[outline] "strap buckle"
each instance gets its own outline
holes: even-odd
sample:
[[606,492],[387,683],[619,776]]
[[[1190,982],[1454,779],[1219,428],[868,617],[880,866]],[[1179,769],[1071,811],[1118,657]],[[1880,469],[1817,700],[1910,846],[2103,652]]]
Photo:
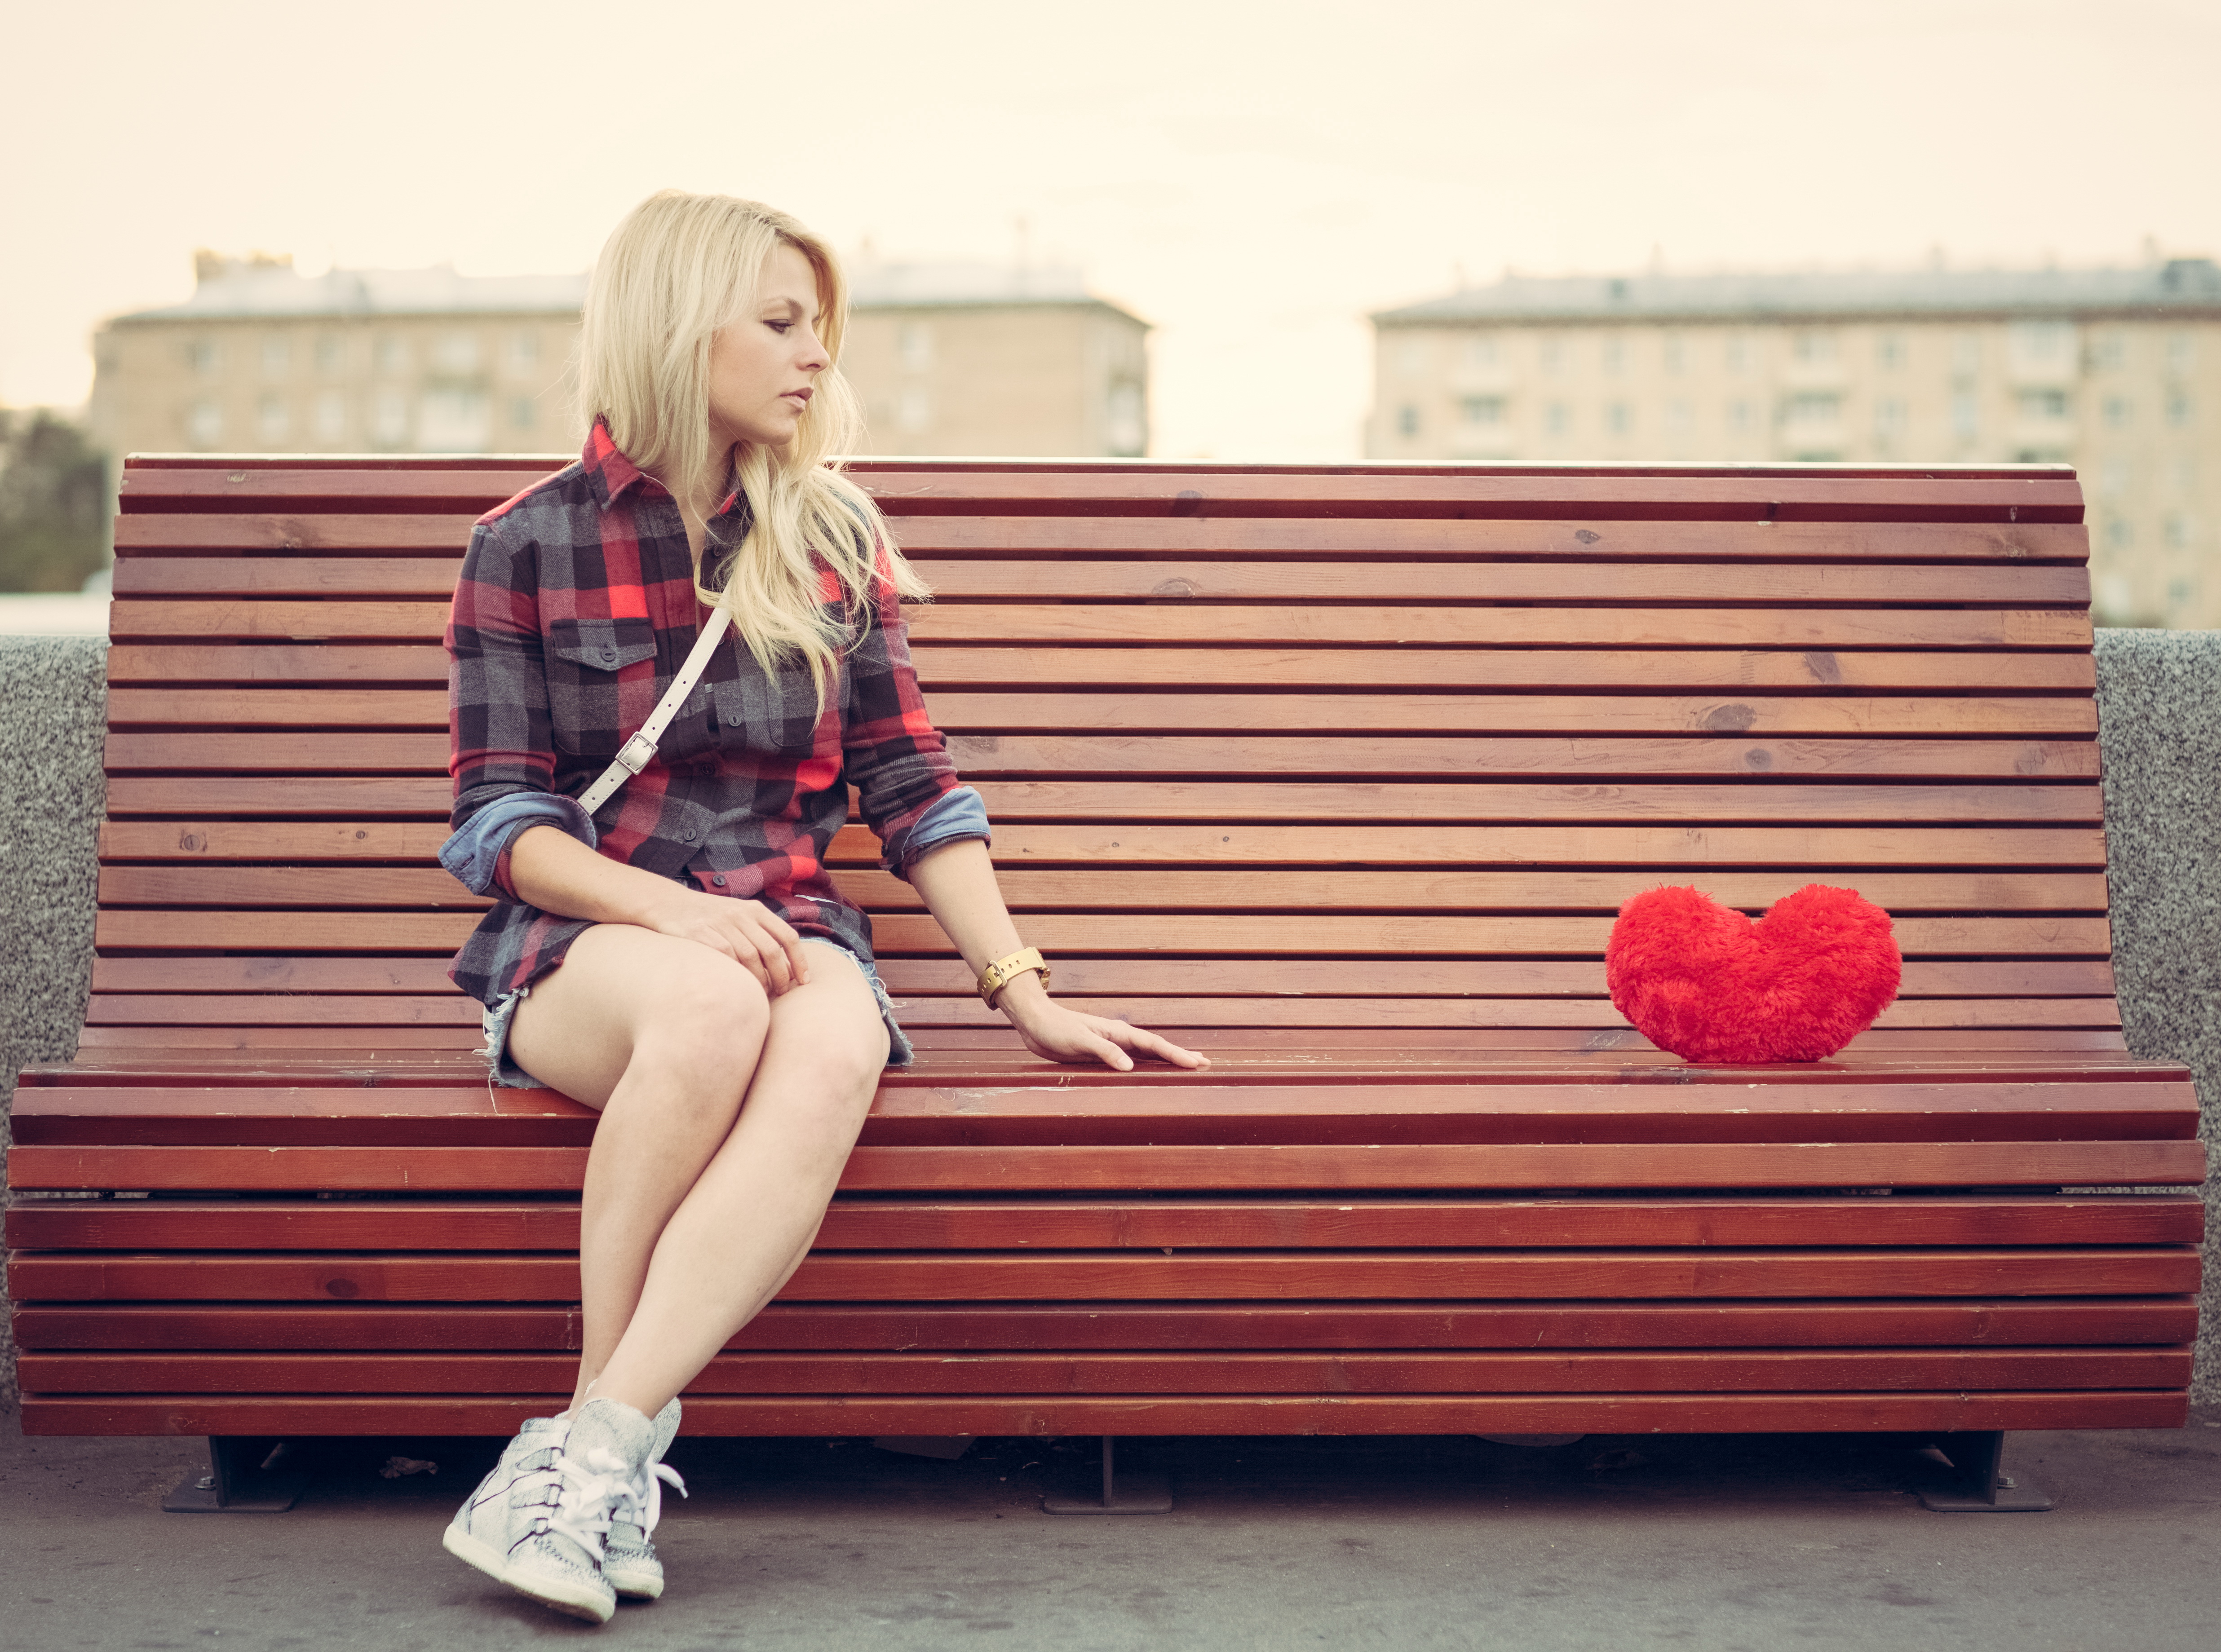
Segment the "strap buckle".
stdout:
[[627,740],[616,754],[614,761],[622,766],[631,774],[636,775],[654,758],[658,743],[642,730]]

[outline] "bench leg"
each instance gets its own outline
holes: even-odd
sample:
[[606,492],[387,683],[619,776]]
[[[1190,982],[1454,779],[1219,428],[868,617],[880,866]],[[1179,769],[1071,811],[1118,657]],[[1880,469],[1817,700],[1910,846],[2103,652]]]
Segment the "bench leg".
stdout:
[[289,1509],[307,1486],[308,1473],[277,1467],[287,1451],[284,1442],[264,1437],[209,1436],[210,1472],[206,1474],[189,1474],[163,1501],[166,1512],[278,1512]]
[[1052,1497],[1043,1499],[1044,1511],[1056,1515],[1118,1515],[1161,1513],[1171,1511],[1173,1502],[1167,1480],[1162,1475],[1128,1474],[1122,1486],[1115,1478],[1115,1436],[1102,1436],[1100,1501]]
[[2049,1511],[2054,1505],[2052,1500],[2024,1480],[2002,1474],[2000,1466],[2005,1435],[2001,1430],[1945,1434],[1934,1442],[1951,1463],[1955,1472],[1949,1482],[1920,1492],[1925,1507],[1938,1512],[2004,1512]]

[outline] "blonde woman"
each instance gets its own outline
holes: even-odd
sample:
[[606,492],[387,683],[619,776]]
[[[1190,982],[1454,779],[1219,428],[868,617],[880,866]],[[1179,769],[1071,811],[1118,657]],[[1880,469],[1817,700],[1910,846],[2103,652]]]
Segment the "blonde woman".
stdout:
[[[844,281],[831,250],[791,217],[749,201],[663,191],[631,212],[597,260],[584,315],[580,390],[592,427],[581,459],[482,519],[464,563],[449,628],[454,830],[442,861],[496,904],[454,960],[453,978],[485,1005],[486,1056],[497,1083],[548,1086],[601,1111],[585,1180],[579,1234],[584,1348],[570,1408],[529,1424],[446,1532],[449,1551],[560,1611],[606,1622],[619,1595],[655,1597],[664,1580],[650,1542],[682,1389],[779,1288],[807,1253],[885,1067],[910,1054],[873,968],[869,922],[829,881],[823,863],[854,785],[890,867],[907,878],[1029,1048],[1044,1057],[1129,1068],[1136,1054],[1192,1067],[1204,1061],[1153,1034],[1057,1005],[998,892],[979,797],[959,783],[914,681],[898,599],[924,594],[867,495],[833,463],[858,432],[853,400],[836,368],[846,314]],[[718,605],[732,626],[648,760],[591,814],[579,802],[664,695]]]

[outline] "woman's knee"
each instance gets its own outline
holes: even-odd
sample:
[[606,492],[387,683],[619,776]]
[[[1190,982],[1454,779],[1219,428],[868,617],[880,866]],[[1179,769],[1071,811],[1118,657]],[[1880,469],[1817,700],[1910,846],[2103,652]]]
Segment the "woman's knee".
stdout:
[[696,966],[656,986],[635,1036],[635,1058],[679,1064],[696,1071],[727,1073],[743,1086],[761,1053],[770,1024],[770,1003],[763,986],[734,960],[705,950]]

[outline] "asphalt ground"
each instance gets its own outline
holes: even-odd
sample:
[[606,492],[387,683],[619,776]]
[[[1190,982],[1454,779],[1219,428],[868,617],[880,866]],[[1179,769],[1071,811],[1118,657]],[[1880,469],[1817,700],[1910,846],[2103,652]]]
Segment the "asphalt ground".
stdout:
[[[667,1594],[596,1630],[529,1604],[443,1554],[439,1532],[499,1448],[492,1440],[308,1442],[297,1454],[316,1475],[296,1508],[282,1515],[166,1515],[162,1496],[204,1462],[193,1439],[25,1439],[0,1417],[0,1645],[13,1652],[81,1648],[443,1649],[594,1642],[636,1649],[935,1649],[1623,1648],[2098,1649],[2122,1652],[2221,1646],[2221,1411],[2202,1411],[2187,1430],[2012,1435],[2005,1467],[2057,1499],[2050,1513],[1931,1514],[1914,1493],[1938,1468],[1903,1438],[1834,1436],[1593,1436],[1552,1450],[1498,1445],[1467,1436],[1167,1439],[1123,1442],[1120,1466],[1168,1474],[1176,1501],[1170,1514],[1089,1520],[1043,1514],[1044,1494],[1086,1494],[1097,1483],[1095,1442],[985,1439],[954,1462],[891,1454],[861,1440],[679,1440],[670,1455],[692,1495],[669,1500],[657,1540],[671,1576]],[[394,1456],[438,1463],[438,1473],[380,1477]]]

